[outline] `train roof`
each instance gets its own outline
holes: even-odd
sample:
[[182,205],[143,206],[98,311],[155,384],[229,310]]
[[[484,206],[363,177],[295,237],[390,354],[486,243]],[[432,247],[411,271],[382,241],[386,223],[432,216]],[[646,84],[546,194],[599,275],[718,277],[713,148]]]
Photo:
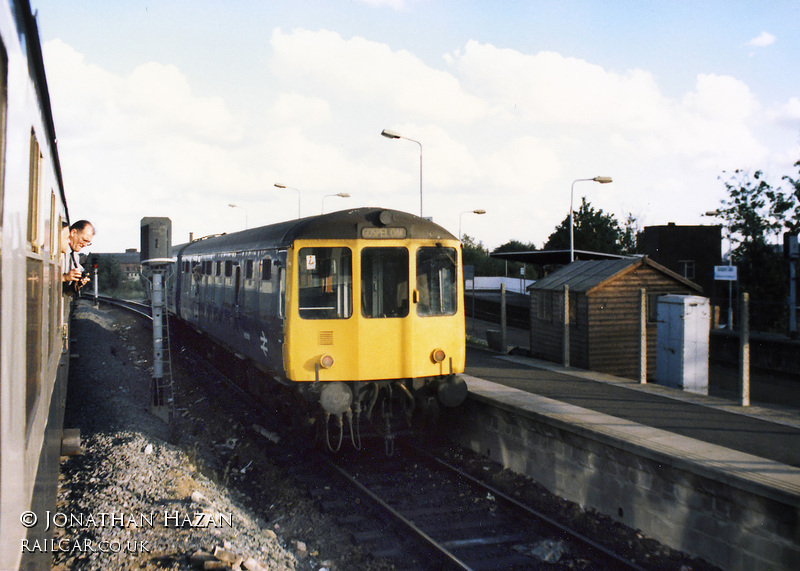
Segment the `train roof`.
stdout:
[[283,222],[242,231],[195,240],[181,249],[180,255],[237,251],[243,251],[287,247],[297,239],[324,240],[328,239],[335,240],[397,238],[439,240],[457,240],[455,236],[434,222],[405,212],[381,208],[367,207],[341,211]]

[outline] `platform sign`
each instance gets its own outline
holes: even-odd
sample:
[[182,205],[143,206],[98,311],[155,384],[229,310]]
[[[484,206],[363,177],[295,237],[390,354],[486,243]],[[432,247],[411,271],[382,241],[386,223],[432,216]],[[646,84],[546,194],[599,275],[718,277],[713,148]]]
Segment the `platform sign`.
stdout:
[[465,281],[469,281],[474,280],[474,266],[472,265],[464,265],[463,268],[463,273],[464,279]]
[[714,266],[714,279],[721,281],[737,281],[737,266],[730,265],[732,266],[724,265],[726,266]]

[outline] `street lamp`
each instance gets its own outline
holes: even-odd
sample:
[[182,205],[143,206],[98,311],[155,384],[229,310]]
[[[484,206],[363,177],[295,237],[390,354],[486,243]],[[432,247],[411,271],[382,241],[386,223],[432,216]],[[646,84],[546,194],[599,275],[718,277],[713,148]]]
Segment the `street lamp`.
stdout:
[[[732,294],[732,284],[733,280],[731,280],[729,275],[727,280],[729,285],[728,314],[727,326],[729,331],[732,331],[733,325]],[[725,227],[728,235],[729,246],[728,259],[728,266],[732,267],[732,239],[730,225],[726,223]],[[714,211],[709,211],[705,213],[705,216],[720,217],[722,213],[718,210]]]
[[415,143],[419,145],[420,151],[420,173],[419,177],[420,181],[419,185],[420,189],[420,217],[423,217],[423,205],[422,182],[422,146],[420,142],[416,140],[405,137],[393,131],[386,129],[381,131],[381,135],[390,139],[404,139]]
[[574,253],[574,242],[573,227],[574,223],[573,206],[573,202],[574,186],[576,182],[585,181],[592,181],[604,184],[612,182],[612,178],[607,176],[598,176],[593,178],[576,179],[572,184],[571,188],[569,216],[570,248],[570,262],[574,261],[575,258]]
[[245,223],[246,221],[245,229],[248,229],[248,218],[247,209],[246,209],[235,204],[228,204],[229,207],[234,208],[241,208],[244,210],[245,214]]
[[462,229],[462,218],[463,214],[469,213],[473,213],[479,215],[485,214],[487,210],[481,209],[475,209],[477,210],[465,211],[460,213],[459,218],[459,228],[458,239],[461,240],[462,238],[461,227]]
[[334,197],[349,198],[350,196],[348,193],[340,192],[341,193],[323,195],[322,200],[322,205],[321,214],[324,214],[324,204],[325,198],[330,197]]
[[293,188],[279,183],[275,183],[274,186],[278,188],[292,190],[297,192],[298,196],[298,220],[301,216],[301,194],[299,190],[300,189]]

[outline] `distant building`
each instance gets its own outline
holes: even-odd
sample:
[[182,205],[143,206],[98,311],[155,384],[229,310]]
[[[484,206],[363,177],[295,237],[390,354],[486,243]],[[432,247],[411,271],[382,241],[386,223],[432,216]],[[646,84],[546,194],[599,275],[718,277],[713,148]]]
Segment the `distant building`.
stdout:
[[118,263],[127,280],[134,280],[139,277],[141,268],[139,251],[135,248],[131,248],[122,253],[103,253],[95,254],[101,259],[109,259]]
[[642,253],[652,260],[685,278],[701,286],[705,297],[714,297],[714,266],[721,265],[721,249],[722,229],[721,225],[711,226],[679,226],[673,223],[663,226],[646,226],[640,237],[639,246]]

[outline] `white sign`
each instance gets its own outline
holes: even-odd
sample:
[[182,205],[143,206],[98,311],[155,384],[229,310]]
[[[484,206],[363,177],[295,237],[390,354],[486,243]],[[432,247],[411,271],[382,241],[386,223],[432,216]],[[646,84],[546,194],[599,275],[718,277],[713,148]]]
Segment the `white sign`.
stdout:
[[737,266],[724,266],[714,266],[714,279],[724,281],[737,281]]

